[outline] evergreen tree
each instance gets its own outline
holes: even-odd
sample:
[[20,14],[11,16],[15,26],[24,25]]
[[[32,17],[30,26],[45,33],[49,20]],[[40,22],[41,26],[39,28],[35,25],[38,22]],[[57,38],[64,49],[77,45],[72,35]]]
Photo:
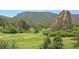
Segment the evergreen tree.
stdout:
[[54,36],[53,43],[53,48],[56,49],[62,49],[63,47],[63,43],[62,39],[58,34],[55,38]]
[[18,22],[18,26],[22,31],[23,29],[26,30],[28,26],[28,25],[25,20],[19,20]]
[[49,36],[46,36],[44,40],[44,42],[42,46],[40,48],[44,49],[48,49],[51,42],[51,39],[50,41]]

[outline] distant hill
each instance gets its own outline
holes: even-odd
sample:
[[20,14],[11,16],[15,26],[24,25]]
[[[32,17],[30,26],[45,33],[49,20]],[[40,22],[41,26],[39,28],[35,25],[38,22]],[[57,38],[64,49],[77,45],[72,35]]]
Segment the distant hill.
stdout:
[[50,20],[55,19],[55,18],[57,14],[48,12],[22,12],[24,13],[20,13],[13,17],[13,19],[17,19],[18,20],[22,19],[27,20]]
[[[56,19],[57,15],[57,14],[49,12],[22,12],[24,13],[20,13],[13,17],[13,19],[18,20],[26,20],[30,22],[31,20],[35,21],[33,20],[38,21],[52,21]],[[79,14],[72,14],[73,23],[74,21],[76,23],[77,22],[78,24],[79,20]]]
[[[33,24],[31,23],[35,24],[37,23],[38,24],[45,24],[43,25],[47,24],[48,26],[54,21],[52,20],[56,20],[57,14],[49,12],[22,12],[24,13],[20,13],[15,16],[11,18],[12,17],[0,16],[0,18],[11,20],[11,19],[16,20],[25,20],[30,23]],[[79,14],[75,15],[77,14],[73,14],[72,17],[74,23],[79,23]]]
[[0,18],[6,20],[11,20],[13,18],[5,16],[1,15],[0,14]]
[[74,23],[78,24],[79,22],[79,14],[73,14],[72,17],[73,23]]
[[35,24],[43,25],[50,26],[50,24],[51,24],[54,19],[55,21],[55,19],[57,15],[58,14],[47,12],[25,12],[17,14],[14,18],[13,16],[13,20],[25,20],[32,25]]

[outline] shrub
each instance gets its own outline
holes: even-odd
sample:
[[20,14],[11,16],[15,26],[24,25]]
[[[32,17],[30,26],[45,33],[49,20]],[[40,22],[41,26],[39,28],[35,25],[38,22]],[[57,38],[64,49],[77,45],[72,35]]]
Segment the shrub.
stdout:
[[34,29],[34,33],[38,33],[39,31],[39,29]]
[[31,29],[30,27],[29,32],[34,33],[34,29],[32,27]]
[[14,34],[19,32],[19,30],[17,28],[13,27],[11,28],[9,33],[10,33]]
[[18,30],[18,28],[16,33],[19,33],[17,32],[21,33],[25,33],[27,31],[23,29],[22,30]]
[[50,41],[49,36],[47,36],[46,38],[45,36],[44,42],[40,48],[43,49],[48,49],[50,47],[51,39]]
[[46,36],[49,34],[49,30],[47,29],[43,29],[42,31],[44,36],[45,34]]
[[63,37],[73,37],[74,35],[74,33],[70,32],[62,31],[61,33],[60,31],[60,36]]
[[72,32],[60,31],[56,31],[54,32],[50,32],[49,36],[50,34],[50,38],[51,37],[58,35],[60,35],[62,37],[73,37],[74,35],[74,33]]
[[17,28],[13,27],[9,29],[3,29],[2,32],[5,33],[13,33],[11,34],[19,33],[21,31]]
[[51,47],[55,49],[59,49],[63,48],[63,43],[62,38],[58,35],[54,37],[53,41],[53,45],[52,46],[54,47]]
[[50,37],[52,37],[58,35],[58,32],[51,32],[49,33]]
[[9,33],[10,31],[6,29],[5,29],[1,32],[5,33]]

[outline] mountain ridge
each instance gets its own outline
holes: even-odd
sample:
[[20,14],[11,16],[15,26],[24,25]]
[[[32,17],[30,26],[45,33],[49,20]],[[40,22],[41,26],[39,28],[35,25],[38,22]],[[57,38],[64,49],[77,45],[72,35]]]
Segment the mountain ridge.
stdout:
[[[44,24],[45,22],[44,23],[45,20],[51,23],[54,21],[52,20],[55,20],[57,16],[57,14],[56,13],[48,12],[21,12],[23,13],[18,13],[17,15],[13,17],[9,17],[1,15],[0,14],[0,18],[12,20],[26,20],[27,22],[31,22],[33,20],[34,20],[33,23],[35,21],[39,22],[43,21]],[[74,23],[78,23],[79,21],[79,14],[71,14],[72,19]]]

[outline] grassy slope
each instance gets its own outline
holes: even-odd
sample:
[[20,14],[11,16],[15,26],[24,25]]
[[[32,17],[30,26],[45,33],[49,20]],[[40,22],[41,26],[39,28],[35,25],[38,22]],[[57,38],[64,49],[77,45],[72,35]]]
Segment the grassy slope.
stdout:
[[[43,40],[44,36],[39,34],[30,33],[26,33],[12,34],[6,34],[0,33],[0,39],[5,40],[10,42],[15,41],[17,43],[15,44],[19,46],[19,48],[39,48],[39,47],[43,42]],[[75,41],[69,40],[73,37],[63,37],[62,40],[63,38],[64,47],[67,48],[72,48],[72,43]]]

